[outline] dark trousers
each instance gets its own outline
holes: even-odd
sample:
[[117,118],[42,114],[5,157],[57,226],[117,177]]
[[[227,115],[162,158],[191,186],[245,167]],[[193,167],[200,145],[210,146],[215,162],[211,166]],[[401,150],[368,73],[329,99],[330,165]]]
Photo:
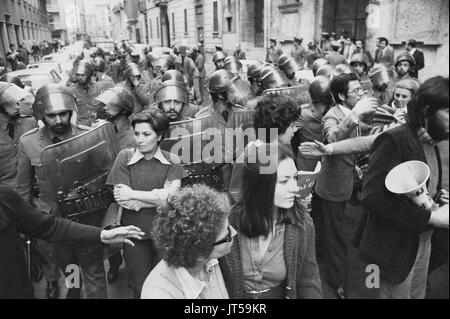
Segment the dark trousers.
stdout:
[[321,203],[321,198],[314,192],[312,192],[311,208],[311,212],[310,216],[312,217],[315,229],[316,247],[316,257],[319,258],[323,257],[324,243],[323,219],[322,215],[323,215]]
[[103,248],[101,244],[66,244],[56,243],[54,246],[54,254],[59,266],[66,277],[73,275],[73,268],[67,268],[71,271],[66,272],[67,266],[70,265],[78,265],[81,269],[81,273],[85,295],[87,299],[107,299],[107,289],[105,272],[103,260]]
[[147,276],[160,260],[158,251],[150,238],[146,240],[135,240],[134,242],[135,246],[124,245],[123,254],[126,266],[126,270],[128,278],[128,283],[133,292],[134,299],[140,298],[140,296],[143,284]]
[[334,202],[321,198],[321,214],[323,230],[324,259],[326,266],[326,279],[329,284],[334,287],[346,287],[348,265],[347,260],[347,248],[344,233],[344,222],[345,218],[344,214],[346,205],[346,202]]

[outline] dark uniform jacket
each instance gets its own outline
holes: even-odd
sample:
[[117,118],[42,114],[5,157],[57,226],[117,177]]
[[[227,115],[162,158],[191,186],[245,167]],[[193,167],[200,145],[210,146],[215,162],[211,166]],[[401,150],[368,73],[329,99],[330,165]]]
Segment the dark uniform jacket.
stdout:
[[95,106],[93,104],[94,99],[100,95],[103,91],[114,86],[112,83],[104,82],[93,82],[89,83],[87,91],[84,87],[82,87],[77,84],[71,85],[68,89],[74,96],[76,100],[76,104],[78,109],[77,117],[77,122],[83,125],[90,126],[96,119],[98,108]]
[[36,127],[36,122],[34,118],[30,117],[21,117],[13,121],[14,129],[14,140],[9,136],[7,127],[9,122],[9,117],[0,113],[0,186],[6,186],[15,189],[17,182],[17,167],[18,163],[17,154],[17,147],[21,136],[28,131]]
[[[47,127],[43,127],[33,129],[22,136],[19,143],[18,160],[17,192],[26,200],[31,203],[33,199],[32,186],[34,175],[36,177],[40,192],[37,204],[39,209],[45,213],[50,214],[57,214],[56,210],[57,204],[56,194],[54,194],[53,189],[42,167],[40,156],[42,149],[53,144],[52,136]],[[67,139],[71,137],[76,136],[88,130],[88,127],[78,126],[72,125],[72,128],[68,134]]]

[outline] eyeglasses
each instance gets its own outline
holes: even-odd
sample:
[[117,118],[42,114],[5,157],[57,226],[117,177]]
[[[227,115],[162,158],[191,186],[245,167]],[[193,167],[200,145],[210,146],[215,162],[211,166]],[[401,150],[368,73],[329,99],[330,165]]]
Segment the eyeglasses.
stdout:
[[350,91],[348,91],[348,94],[352,93],[354,94],[359,93],[364,91],[362,87],[357,87],[359,88],[356,88]]
[[234,236],[232,233],[231,227],[229,224],[227,228],[228,231],[226,235],[223,239],[216,241],[213,245],[213,246],[217,246],[222,244],[224,243],[231,242]]

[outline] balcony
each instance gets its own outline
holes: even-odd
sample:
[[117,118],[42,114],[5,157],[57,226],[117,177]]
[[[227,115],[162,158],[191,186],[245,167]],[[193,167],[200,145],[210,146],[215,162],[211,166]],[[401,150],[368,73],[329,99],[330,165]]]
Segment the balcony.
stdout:
[[156,7],[163,6],[167,6],[168,0],[153,0],[153,2]]
[[49,27],[51,31],[63,30],[67,30],[66,29],[65,25],[62,24],[58,22],[54,23],[49,23]]
[[55,5],[47,5],[46,8],[47,8],[47,12],[50,13],[59,13],[60,9],[59,6]]

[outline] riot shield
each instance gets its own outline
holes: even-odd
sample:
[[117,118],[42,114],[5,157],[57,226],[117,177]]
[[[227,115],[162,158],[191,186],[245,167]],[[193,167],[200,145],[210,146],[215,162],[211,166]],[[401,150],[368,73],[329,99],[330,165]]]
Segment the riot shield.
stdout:
[[113,194],[105,185],[106,179],[113,165],[119,150],[113,126],[109,123],[102,123],[100,126],[72,138],[44,148],[40,155],[43,168],[51,184],[58,203],[58,207],[63,217],[79,222],[99,226],[108,206],[113,200]]
[[[222,155],[221,149],[213,149],[213,145],[221,147],[223,145],[222,140],[223,136],[221,131],[217,129],[216,136],[201,132],[185,135],[175,136],[162,140],[160,144],[161,149],[179,156],[183,166],[189,175],[182,180],[182,186],[191,185],[197,183],[202,183],[220,190],[223,186],[223,174],[220,168],[224,165]],[[216,139],[215,144],[213,139]]]
[[278,88],[268,89],[263,92],[262,95],[278,94],[282,95],[286,95],[292,97],[296,102],[299,106],[303,104],[310,103],[312,102],[309,93],[308,88],[309,90],[309,85],[307,84],[302,84],[295,86]]
[[184,135],[195,134],[203,131],[209,128],[219,127],[218,125],[216,117],[212,115],[208,116],[197,118],[180,121],[175,122],[171,122],[169,128],[169,137]]

